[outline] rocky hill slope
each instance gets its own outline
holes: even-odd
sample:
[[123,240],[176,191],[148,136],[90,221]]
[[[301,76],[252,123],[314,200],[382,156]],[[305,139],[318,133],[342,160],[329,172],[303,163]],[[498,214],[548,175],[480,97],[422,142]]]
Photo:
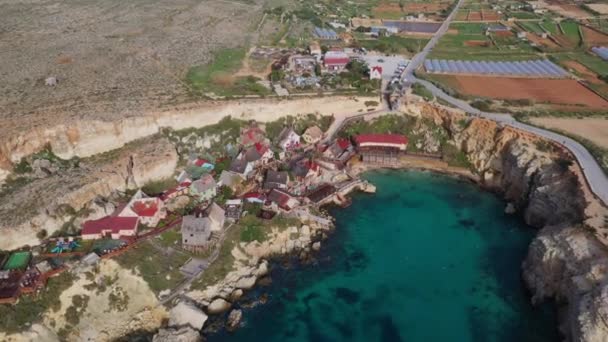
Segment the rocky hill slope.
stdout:
[[43,174],[40,178],[33,178],[16,184],[10,189],[0,194],[0,229],[3,237],[0,241],[0,249],[10,249],[38,243],[38,239],[68,225],[79,226],[83,218],[98,218],[112,212],[114,207],[102,201],[95,201],[95,199],[108,196],[116,190],[134,189],[150,181],[172,176],[178,160],[174,145],[166,139],[153,136],[130,144],[123,148],[81,160],[77,165],[69,165],[63,168],[54,167],[52,163],[32,171],[35,175],[40,169]]

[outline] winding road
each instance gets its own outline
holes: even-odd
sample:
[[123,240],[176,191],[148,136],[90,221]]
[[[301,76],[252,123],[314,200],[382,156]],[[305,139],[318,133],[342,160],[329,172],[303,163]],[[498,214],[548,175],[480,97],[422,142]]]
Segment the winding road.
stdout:
[[481,111],[471,106],[466,102],[455,98],[447,94],[430,82],[418,78],[414,75],[414,71],[420,67],[428,55],[435,46],[439,40],[447,31],[451,22],[464,0],[459,0],[456,4],[451,12],[439,29],[421,52],[414,56],[404,72],[403,77],[405,81],[418,83],[426,87],[433,95],[446,101],[469,114],[493,120],[505,126],[509,126],[529,132],[550,140],[562,145],[570,151],[574,155],[582,169],[588,184],[593,193],[602,200],[604,204],[608,204],[608,178],[594,158],[585,147],[576,141],[563,135],[519,122],[514,119],[511,115],[498,113],[493,113]]

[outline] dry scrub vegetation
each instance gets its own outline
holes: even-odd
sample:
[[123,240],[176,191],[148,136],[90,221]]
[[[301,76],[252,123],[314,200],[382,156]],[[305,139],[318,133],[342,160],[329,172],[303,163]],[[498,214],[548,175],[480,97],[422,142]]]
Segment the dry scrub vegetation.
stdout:
[[[36,125],[47,125],[51,115],[57,123],[82,117],[109,120],[189,100],[188,86],[184,81],[188,71],[192,66],[210,63],[214,53],[223,49],[242,47],[246,45],[262,15],[264,0],[238,1],[187,0],[167,1],[122,1],[110,0],[87,2],[72,0],[30,0],[22,1],[0,0],[0,109],[0,120],[4,129],[24,129]],[[58,86],[45,86],[45,79],[51,76],[58,78]]]

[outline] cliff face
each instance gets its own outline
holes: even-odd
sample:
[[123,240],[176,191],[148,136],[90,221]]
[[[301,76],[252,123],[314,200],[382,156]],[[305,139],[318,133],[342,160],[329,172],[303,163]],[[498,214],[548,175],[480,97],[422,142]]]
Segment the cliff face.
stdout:
[[0,207],[0,231],[3,237],[0,241],[0,249],[11,249],[38,242],[37,233],[43,230],[50,234],[59,229],[65,224],[84,219],[81,217],[75,219],[73,211],[80,211],[84,208],[89,213],[88,218],[97,218],[111,213],[114,208],[94,200],[109,195],[114,191],[138,187],[149,181],[171,176],[175,169],[178,159],[174,146],[166,139],[152,138],[142,140],[118,150],[83,160],[77,168],[61,171],[47,177],[34,180],[4,195]]
[[502,192],[506,200],[512,203],[521,213],[528,224],[542,229],[530,245],[528,255],[523,265],[523,278],[532,292],[534,304],[552,297],[564,308],[565,315],[561,318],[561,329],[569,341],[608,341],[608,252],[606,245],[608,230],[604,221],[608,216],[608,210],[590,192],[577,164],[573,163],[570,154],[558,146],[511,128],[502,128],[494,122],[481,119],[470,119],[428,106],[422,110],[423,115],[430,117],[449,131],[455,144],[466,154],[485,185]]
[[26,130],[11,130],[7,127],[0,127],[0,131],[4,133],[0,137],[0,185],[14,165],[23,157],[39,151],[48,143],[57,155],[66,159],[76,156],[86,157],[122,147],[128,142],[158,133],[161,127],[170,127],[176,129],[207,126],[216,123],[224,117],[229,115],[235,118],[246,119],[254,119],[262,122],[275,120],[282,116],[320,112],[326,115],[345,113],[353,113],[366,110],[365,102],[368,98],[336,97],[319,97],[294,100],[256,100],[233,102],[217,102],[199,103],[192,107],[179,108],[172,111],[155,112],[124,118],[118,121],[84,120],[74,120],[69,122],[47,123],[40,127],[30,127]]
[[468,119],[464,116],[441,110],[428,106],[423,109],[422,114],[432,118],[446,129],[455,145],[466,154],[475,172],[479,174],[485,186],[502,192],[505,198],[521,211],[526,222],[535,227],[541,228],[547,225],[562,223],[578,223],[583,221],[586,204],[578,177],[570,168],[570,157],[566,151],[536,137],[514,129],[501,127],[495,122],[483,119]]

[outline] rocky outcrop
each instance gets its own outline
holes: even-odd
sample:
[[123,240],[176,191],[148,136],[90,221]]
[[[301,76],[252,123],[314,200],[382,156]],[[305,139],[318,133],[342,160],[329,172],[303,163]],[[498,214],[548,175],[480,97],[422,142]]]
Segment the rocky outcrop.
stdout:
[[240,325],[242,318],[243,314],[242,310],[239,310],[235,309],[230,312],[227,318],[226,327],[228,331],[233,331],[237,329]]
[[[277,255],[284,255],[288,253],[295,253],[310,252],[317,236],[333,227],[310,220],[299,228],[294,226],[283,229],[274,228],[267,240],[261,243],[257,241],[242,243],[232,249],[232,254],[235,258],[234,265],[234,270],[229,273],[220,281],[203,289],[192,290],[186,294],[188,298],[204,306],[209,314],[215,314],[228,311],[243,295],[245,291],[254,287],[259,280],[269,274],[269,268],[267,259]],[[320,244],[316,245],[320,248]],[[310,216],[315,216],[309,213]]]
[[182,301],[170,311],[169,327],[180,327],[187,326],[192,328],[198,331],[202,328],[207,320],[207,315],[203,311],[199,309],[192,303]]
[[33,179],[8,193],[3,194],[0,203],[0,232],[4,235],[0,242],[0,249],[11,249],[38,243],[38,233],[44,230],[48,235],[62,227],[78,225],[84,218],[97,218],[108,214],[112,209],[112,205],[103,199],[117,190],[133,189],[150,181],[172,176],[178,159],[174,146],[165,138],[151,137],[128,145],[124,148],[81,160],[77,167],[72,167],[58,171],[48,177]]
[[479,174],[483,185],[502,192],[506,200],[512,203],[513,207],[522,212],[524,218],[527,223],[538,228],[559,223],[577,223],[583,221],[586,204],[579,179],[569,167],[572,162],[572,158],[567,151],[558,146],[526,133],[507,127],[503,127],[493,121],[477,118],[471,118],[426,105],[422,111],[422,115],[431,118],[447,130],[452,142],[467,155],[474,171]]
[[202,341],[202,339],[199,332],[189,327],[183,327],[181,328],[172,328],[160,329],[158,333],[154,335],[152,342],[197,342]]
[[530,246],[528,255],[523,265],[523,273],[524,279],[533,292],[533,302],[539,302],[548,298],[553,298],[564,305],[566,313],[566,319],[562,320],[562,331],[567,334],[568,339],[574,341],[591,341],[595,342],[606,341],[608,336],[608,255],[603,244],[593,237],[592,233],[580,227],[551,226],[542,229]]

